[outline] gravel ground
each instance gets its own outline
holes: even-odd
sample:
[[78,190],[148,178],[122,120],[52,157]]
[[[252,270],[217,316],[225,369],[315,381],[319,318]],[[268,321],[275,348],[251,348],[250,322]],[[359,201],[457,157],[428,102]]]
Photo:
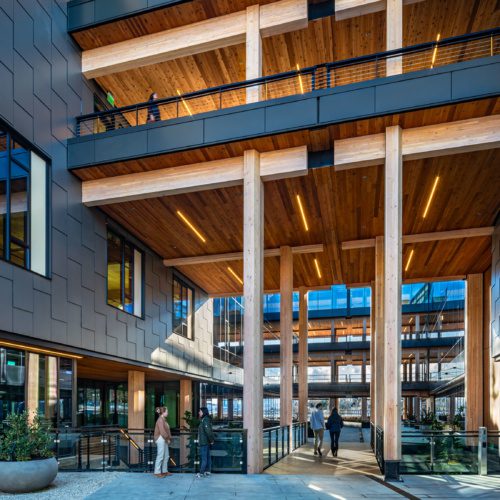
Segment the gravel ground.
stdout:
[[124,474],[123,472],[80,472],[76,473],[68,472],[60,472],[56,477],[55,481],[47,488],[34,493],[19,494],[15,495],[0,492],[0,500],[6,500],[15,497],[31,499],[61,499],[61,498],[74,500],[83,499],[111,481]]

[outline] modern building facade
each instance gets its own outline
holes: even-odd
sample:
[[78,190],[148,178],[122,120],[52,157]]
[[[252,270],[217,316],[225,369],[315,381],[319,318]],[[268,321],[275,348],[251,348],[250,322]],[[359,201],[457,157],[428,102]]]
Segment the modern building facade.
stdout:
[[109,425],[142,431],[154,425],[154,406],[169,405],[171,427],[184,426],[183,415],[203,402],[222,420],[243,420],[246,470],[254,474],[263,470],[263,432],[266,400],[278,399],[279,424],[292,432],[294,420],[305,423],[311,399],[349,400],[375,431],[374,448],[387,478],[400,475],[402,422],[420,418],[423,408],[452,416],[462,407],[466,431],[500,430],[500,126],[498,98],[500,91],[500,14],[493,0],[362,0],[183,0],[109,2],[105,0],[5,0],[0,7],[0,417],[25,409],[45,415],[58,429]]

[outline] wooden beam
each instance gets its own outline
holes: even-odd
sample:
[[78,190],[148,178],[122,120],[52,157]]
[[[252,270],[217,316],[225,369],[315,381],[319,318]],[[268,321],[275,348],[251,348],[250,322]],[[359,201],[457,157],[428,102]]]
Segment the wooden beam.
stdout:
[[[82,72],[86,78],[95,78],[148,65],[235,45],[245,43],[247,24],[247,12],[243,10],[237,12],[160,32],[84,51],[82,55]],[[305,28],[308,24],[307,0],[282,0],[271,4],[261,6],[259,10],[259,23],[261,36],[265,37]]]
[[399,479],[399,462],[401,458],[401,410],[400,406],[401,394],[401,378],[400,374],[401,358],[401,296],[402,274],[402,174],[402,132],[400,126],[392,126],[386,129],[385,197],[384,224],[384,357],[384,447],[385,475],[386,479]]
[[[195,265],[220,262],[237,261],[243,259],[243,252],[232,252],[232,253],[204,255],[189,257],[183,257],[171,259],[165,259],[163,262],[165,266],[170,267],[176,266]],[[307,245],[292,247],[292,254],[297,254],[320,253],[324,251],[324,244],[314,244],[312,245]],[[279,248],[272,249],[264,249],[264,257],[276,257],[280,256],[280,250]]]
[[[486,227],[472,228],[437,232],[408,235],[403,235],[402,240],[403,244],[412,244],[433,241],[468,238],[492,236],[495,227],[488,226]],[[343,242],[341,243],[342,250],[349,250],[375,247],[375,241],[374,237],[369,239],[354,240]]]
[[[500,115],[491,115],[477,118],[413,128],[403,130],[403,157],[405,161],[498,148],[500,144]],[[367,135],[334,141],[334,165],[336,170],[343,170],[383,164],[385,157],[385,139],[384,134]]]
[[[386,0],[335,0],[335,19],[338,21],[382,11],[386,9]],[[402,4],[406,5],[419,2],[424,0],[404,0]]]
[[245,343],[243,357],[244,367],[243,406],[243,426],[247,431],[247,463],[248,473],[255,474],[262,472],[263,466],[263,442],[262,438],[263,422],[263,407],[261,403],[263,398],[263,338],[262,334],[263,318],[262,306],[263,294],[264,262],[263,255],[264,229],[264,190],[261,178],[259,153],[254,150],[244,152],[244,215],[243,219],[244,243],[244,283],[245,319],[243,327],[243,336]]
[[[82,182],[82,202],[88,206],[104,205],[150,198],[167,196],[191,192],[235,186],[243,184],[243,156],[225,159],[142,172],[86,181]],[[273,151],[261,154],[261,176],[263,181],[268,181],[304,175],[308,173],[307,158],[307,145],[293,148]]]

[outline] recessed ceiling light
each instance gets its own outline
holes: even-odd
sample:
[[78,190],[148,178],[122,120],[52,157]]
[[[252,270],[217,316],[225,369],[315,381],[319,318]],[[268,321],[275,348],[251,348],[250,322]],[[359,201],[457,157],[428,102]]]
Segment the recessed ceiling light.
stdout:
[[300,86],[301,94],[304,94],[304,89],[302,79],[300,72],[300,67],[298,63],[296,66],[298,74],[299,86]]
[[413,257],[414,251],[414,249],[412,249],[409,256],[407,263],[405,267],[405,273],[409,269],[411,261]]
[[182,96],[179,90],[177,88],[177,93],[181,100],[185,108],[189,114],[190,116],[194,116],[193,115],[186,101]]
[[315,263],[316,270],[318,277],[319,278],[321,279],[322,277],[321,272],[319,266],[318,260],[315,257],[314,261],[314,265]]

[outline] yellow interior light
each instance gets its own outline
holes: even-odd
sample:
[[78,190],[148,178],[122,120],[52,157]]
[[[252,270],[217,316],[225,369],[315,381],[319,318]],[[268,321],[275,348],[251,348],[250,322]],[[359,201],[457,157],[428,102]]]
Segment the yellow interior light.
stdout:
[[177,93],[181,99],[181,101],[183,104],[185,108],[191,117],[193,116],[193,115],[187,103],[183,97],[182,96],[179,90],[177,88]]
[[304,89],[302,79],[300,72],[300,68],[298,63],[296,66],[298,74],[299,86],[300,86],[301,94],[304,94]]
[[243,285],[243,281],[229,265],[227,268],[227,269],[240,284]]
[[437,41],[438,43],[440,39],[440,32],[437,36],[436,40],[436,44],[434,48],[433,53],[431,64],[431,70],[433,67],[436,59],[438,47],[437,45]]
[[318,277],[319,278],[321,279],[322,277],[318,261],[315,257],[314,261],[314,265],[315,263],[316,270]]
[[184,215],[181,211],[177,210],[177,214],[183,221],[196,235],[203,243],[206,243],[206,239],[204,237],[196,228]]
[[307,231],[309,230],[307,221],[301,200],[299,193],[298,195],[297,193],[296,197],[299,208],[303,222],[305,230]]
[[439,176],[436,176],[434,183],[432,188],[423,214],[423,218],[426,218],[428,211],[435,193],[436,188],[439,181]]
[[74,359],[83,359],[83,356],[66,353],[43,348],[39,348],[22,344],[0,340],[0,346],[9,347],[19,349],[23,349],[31,352],[56,356],[69,358]]
[[409,256],[408,260],[405,267],[405,273],[409,269],[411,261],[413,257],[414,251],[414,249],[412,249]]

